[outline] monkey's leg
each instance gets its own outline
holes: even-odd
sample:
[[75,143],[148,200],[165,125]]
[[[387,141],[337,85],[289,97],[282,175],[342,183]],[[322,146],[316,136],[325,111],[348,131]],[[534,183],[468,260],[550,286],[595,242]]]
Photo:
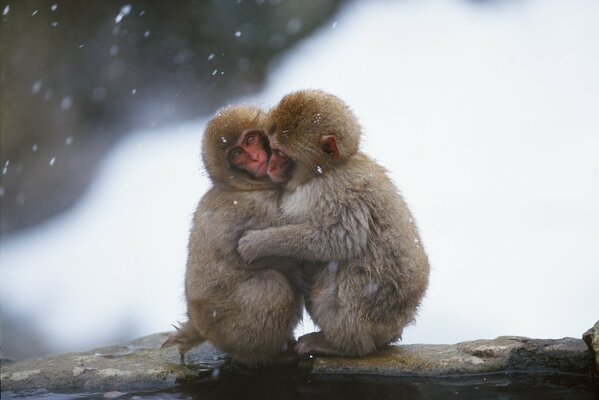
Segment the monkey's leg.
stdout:
[[295,346],[295,350],[298,355],[304,357],[311,355],[332,356],[342,356],[344,355],[327,340],[322,331],[318,332],[315,332],[304,335],[299,338]]
[[342,265],[338,272],[334,273],[324,270],[319,273],[306,294],[306,307],[316,325],[320,327],[321,332],[300,337],[296,349],[302,356],[307,354],[331,356],[365,356],[385,346],[400,337],[403,327],[412,320],[414,310],[401,300],[393,286],[384,282],[373,283],[370,277],[358,269],[350,266]]
[[293,352],[293,330],[301,315],[301,295],[293,290],[284,274],[274,270],[264,270],[250,273],[245,279],[241,279],[229,294],[218,302],[214,302],[215,312],[210,312],[211,322],[206,322],[204,331],[207,337],[216,347],[229,354],[234,362],[252,366],[267,365],[294,361],[296,358]]

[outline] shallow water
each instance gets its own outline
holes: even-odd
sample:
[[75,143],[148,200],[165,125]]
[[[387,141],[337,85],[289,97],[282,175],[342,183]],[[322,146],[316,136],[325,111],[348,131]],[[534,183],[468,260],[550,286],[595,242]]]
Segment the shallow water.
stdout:
[[258,399],[262,400],[279,399],[375,399],[379,400],[390,399],[499,399],[503,400],[540,399],[546,400],[559,399],[599,399],[599,379],[586,377],[566,375],[524,374],[508,373],[460,377],[431,378],[419,377],[343,376],[298,374],[297,370],[273,370],[265,372],[224,372],[217,377],[209,376],[197,383],[156,391],[134,392],[125,393],[113,392],[58,394],[40,390],[17,393],[9,392],[2,392],[2,399],[75,399],[112,398],[136,400],[147,399],[203,399],[207,400],[220,399]]

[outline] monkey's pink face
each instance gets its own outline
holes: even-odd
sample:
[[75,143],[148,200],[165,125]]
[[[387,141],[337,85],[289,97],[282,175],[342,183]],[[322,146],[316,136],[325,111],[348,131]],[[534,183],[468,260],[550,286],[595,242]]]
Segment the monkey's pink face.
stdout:
[[269,157],[266,142],[263,136],[263,132],[259,130],[245,130],[241,135],[238,141],[229,152],[228,157],[230,164],[235,167],[245,171],[257,178],[263,178],[267,176]]
[[269,140],[271,151],[271,155],[268,164],[268,175],[273,182],[279,184],[287,183],[291,179],[292,160],[284,151],[284,149],[279,145],[274,137],[270,135]]

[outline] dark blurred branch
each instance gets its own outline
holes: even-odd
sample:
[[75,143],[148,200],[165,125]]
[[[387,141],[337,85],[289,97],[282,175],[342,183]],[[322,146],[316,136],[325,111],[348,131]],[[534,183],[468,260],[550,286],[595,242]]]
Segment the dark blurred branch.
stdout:
[[0,43],[1,49],[0,96],[0,186],[1,236],[34,225],[71,206],[87,187],[99,162],[118,138],[129,131],[208,114],[231,98],[256,92],[263,85],[267,64],[271,59],[311,33],[337,11],[344,0],[327,0],[315,2],[296,0],[131,1],[75,0],[53,2],[15,0],[0,2]]

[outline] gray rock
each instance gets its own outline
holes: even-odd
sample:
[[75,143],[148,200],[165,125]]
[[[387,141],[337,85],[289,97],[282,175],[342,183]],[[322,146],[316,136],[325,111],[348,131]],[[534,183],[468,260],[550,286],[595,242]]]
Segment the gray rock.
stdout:
[[592,370],[592,357],[582,340],[573,338],[550,340],[531,339],[522,337],[503,336],[493,340],[480,340],[449,345],[406,345],[394,346],[368,357],[357,359],[333,358],[320,358],[313,360],[312,373],[335,374],[361,374],[398,376],[403,375],[449,375],[478,374],[507,371],[546,372],[584,374]]
[[[159,389],[196,381],[219,372],[219,368],[229,368],[224,355],[206,343],[187,354],[185,367],[180,365],[177,348],[159,349],[166,337],[167,333],[160,333],[115,346],[97,349],[82,353],[70,353],[5,364],[1,368],[2,391],[9,391],[40,388],[57,391],[125,391]],[[530,339],[521,337],[500,337],[494,340],[480,340],[450,345],[404,345],[394,346],[368,357],[359,359],[341,358],[320,358],[300,363],[300,367],[307,372],[318,375],[345,374],[360,375],[399,376],[413,375],[420,376],[472,375],[508,371],[589,374],[594,368],[592,354],[581,339],[569,338],[550,340]]]
[[597,321],[593,327],[583,334],[583,339],[586,343],[588,347],[594,355],[595,364],[596,372],[599,373],[599,321]]
[[179,355],[176,348],[160,349],[160,345],[167,339],[167,333],[158,333],[119,345],[95,349],[88,352],[61,354],[6,364],[1,367],[2,390],[17,390],[39,388],[62,391],[74,389],[88,391],[135,390],[154,389],[173,386],[174,384],[191,381],[206,374],[211,374],[214,369],[218,368],[225,362],[224,355],[207,343],[197,347],[187,355],[187,366],[179,365]]

